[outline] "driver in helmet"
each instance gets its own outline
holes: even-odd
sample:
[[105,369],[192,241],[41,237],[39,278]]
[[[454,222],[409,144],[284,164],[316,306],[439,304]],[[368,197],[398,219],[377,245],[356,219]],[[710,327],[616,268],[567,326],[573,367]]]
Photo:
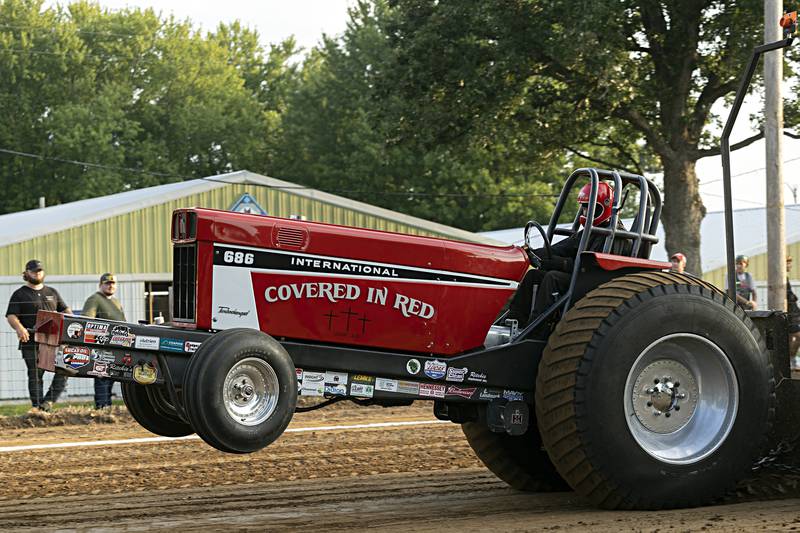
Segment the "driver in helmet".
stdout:
[[[551,254],[549,258],[545,247],[532,251],[541,258],[541,268],[529,269],[510,303],[507,318],[518,320],[520,327],[524,327],[530,320],[545,311],[555,300],[555,295],[563,292],[568,289],[575,261],[586,220],[591,189],[591,185],[587,184],[580,191],[577,200],[580,206],[579,222],[582,228],[571,236],[556,243],[551,246]],[[599,182],[593,227],[608,227],[612,215],[613,189],[607,182]],[[586,250],[600,252],[603,248],[606,236],[597,234],[590,237]],[[619,238],[613,243],[612,254],[623,254],[627,244],[624,239]],[[536,284],[538,288],[532,307],[533,289]]]

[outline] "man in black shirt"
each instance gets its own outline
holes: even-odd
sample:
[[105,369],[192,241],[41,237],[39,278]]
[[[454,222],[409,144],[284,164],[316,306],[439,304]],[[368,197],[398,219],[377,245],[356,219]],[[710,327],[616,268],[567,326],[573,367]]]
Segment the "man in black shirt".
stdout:
[[36,367],[36,347],[33,336],[27,331],[35,326],[36,314],[39,310],[45,310],[72,313],[56,290],[44,285],[44,272],[41,263],[37,260],[30,260],[26,265],[23,277],[26,283],[12,294],[6,313],[7,321],[15,331],[19,340],[19,347],[28,370],[28,388],[33,408],[48,411],[66,387],[66,376],[55,374],[49,390],[43,397],[43,370]]

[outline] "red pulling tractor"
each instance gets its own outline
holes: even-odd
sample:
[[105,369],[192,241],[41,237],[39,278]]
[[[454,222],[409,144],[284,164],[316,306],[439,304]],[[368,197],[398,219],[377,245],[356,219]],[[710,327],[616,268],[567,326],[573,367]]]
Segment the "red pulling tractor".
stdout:
[[[165,437],[197,434],[210,445],[225,452],[246,453],[262,449],[281,435],[295,413],[298,395],[322,397],[322,405],[347,398],[361,404],[398,405],[430,399],[436,417],[461,424],[472,449],[492,472],[519,490],[559,490],[569,486],[598,505],[610,508],[661,508],[698,505],[720,496],[745,474],[762,451],[776,410],[775,374],[789,376],[785,314],[762,313],[753,320],[724,293],[696,277],[667,272],[671,264],[648,260],[662,208],[659,190],[645,177],[604,170],[580,169],[568,177],[544,236],[546,244],[582,231],[571,201],[577,188],[589,184],[588,211],[568,284],[545,310],[520,330],[502,311],[530,267],[530,256],[523,247],[496,247],[301,221],[200,209],[177,210],[173,215],[174,277],[173,317],[169,326],[127,324],[48,312],[39,313],[36,329],[40,368],[77,376],[109,376],[121,382],[124,400],[133,417],[145,428]],[[601,182],[613,185],[610,225],[592,226]],[[617,223],[628,193],[633,193],[635,216],[629,230]],[[603,238],[603,251],[586,251],[591,238]],[[625,242],[626,255],[610,254],[618,242]]]

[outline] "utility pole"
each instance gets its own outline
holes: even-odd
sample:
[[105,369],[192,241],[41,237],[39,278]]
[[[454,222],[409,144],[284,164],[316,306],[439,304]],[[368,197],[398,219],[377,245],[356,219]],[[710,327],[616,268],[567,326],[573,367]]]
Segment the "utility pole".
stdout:
[[[766,159],[767,251],[768,296],[767,307],[773,309],[786,310],[786,269],[784,198],[784,190],[782,170],[782,146],[783,108],[781,92],[782,74],[782,49],[765,53],[764,79],[765,85],[765,125]],[[777,41],[782,38],[782,30],[778,23],[783,13],[782,0],[764,0],[764,9],[765,43]]]

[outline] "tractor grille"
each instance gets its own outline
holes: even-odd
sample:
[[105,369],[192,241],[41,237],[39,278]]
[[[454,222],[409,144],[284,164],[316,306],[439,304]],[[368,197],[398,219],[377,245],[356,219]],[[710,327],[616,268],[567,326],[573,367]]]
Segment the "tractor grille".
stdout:
[[196,321],[196,280],[197,276],[196,243],[185,245],[175,245],[173,251],[173,320],[191,322]]

